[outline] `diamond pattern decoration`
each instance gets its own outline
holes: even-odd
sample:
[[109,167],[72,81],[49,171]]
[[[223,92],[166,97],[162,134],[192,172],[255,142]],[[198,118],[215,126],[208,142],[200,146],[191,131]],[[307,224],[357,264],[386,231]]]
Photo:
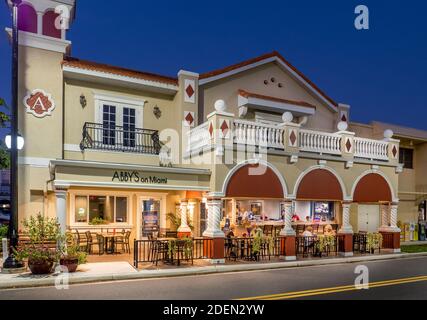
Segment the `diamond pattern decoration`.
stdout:
[[342,114],[341,121],[346,122],[347,122],[347,118],[345,114]]
[[186,88],[186,92],[189,98],[192,98],[195,92],[193,87],[190,83]]
[[396,146],[394,144],[392,151],[394,158],[396,158],[397,154],[398,151]]
[[297,137],[294,130],[292,130],[292,131],[289,138],[292,146],[294,146],[296,142],[297,138]]
[[190,127],[191,126],[192,126],[194,122],[194,117],[191,112],[188,112],[185,118],[185,119]]
[[221,128],[223,137],[226,137],[229,129],[229,124],[228,126],[227,121],[224,120],[221,125],[220,128]]
[[213,136],[213,132],[214,130],[212,122],[211,122],[209,126],[209,132],[212,139]]
[[345,145],[348,153],[349,152],[350,152],[352,147],[352,143],[351,143],[350,139],[347,139],[347,141]]

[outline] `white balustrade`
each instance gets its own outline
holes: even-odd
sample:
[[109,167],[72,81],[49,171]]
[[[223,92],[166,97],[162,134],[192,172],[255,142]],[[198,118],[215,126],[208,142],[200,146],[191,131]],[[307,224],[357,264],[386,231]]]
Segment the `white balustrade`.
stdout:
[[313,152],[323,154],[341,155],[341,142],[342,138],[339,134],[331,133],[325,133],[316,131],[306,130],[300,130],[300,151]]
[[368,159],[373,160],[389,160],[388,155],[388,142],[384,141],[375,140],[362,138],[354,138],[355,148],[355,152],[354,156],[356,157]]
[[205,123],[199,126],[194,128],[188,132],[188,140],[187,151],[189,152],[202,149],[210,144],[211,136],[208,129],[209,122],[205,122]]
[[284,149],[284,130],[274,125],[268,125],[259,123],[240,120],[234,120],[234,142],[238,144],[253,145],[280,149]]

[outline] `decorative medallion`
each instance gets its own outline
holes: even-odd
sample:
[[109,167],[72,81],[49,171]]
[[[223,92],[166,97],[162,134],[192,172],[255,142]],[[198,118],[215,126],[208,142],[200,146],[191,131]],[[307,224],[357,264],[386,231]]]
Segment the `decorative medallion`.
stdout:
[[213,136],[214,128],[213,127],[213,123],[211,122],[209,126],[209,131],[211,139]]
[[195,114],[194,112],[186,111],[185,110],[184,115],[185,125],[190,127],[194,127],[195,123]]
[[296,136],[295,130],[291,130],[291,132],[289,136],[289,140],[290,144],[292,147],[296,146],[297,138],[297,134]]
[[349,153],[353,152],[352,151],[352,143],[350,139],[351,138],[347,138],[347,140],[345,144],[346,148],[346,151]]
[[185,79],[184,84],[184,92],[185,90],[184,97],[184,101],[190,103],[195,103],[195,98],[196,94],[195,87],[195,80]]
[[398,151],[396,145],[394,145],[392,151],[393,157],[396,158],[397,156]]
[[223,120],[221,126],[220,125],[221,133],[221,137],[224,138],[228,138],[229,135],[228,135],[230,127],[229,122],[228,120]]
[[43,118],[46,116],[50,116],[55,108],[55,104],[53,100],[51,95],[40,89],[35,89],[25,97],[23,102],[26,107],[26,112],[32,114],[38,118]]
[[153,113],[158,120],[161,117],[162,113],[162,112],[158,106],[156,104],[153,109]]

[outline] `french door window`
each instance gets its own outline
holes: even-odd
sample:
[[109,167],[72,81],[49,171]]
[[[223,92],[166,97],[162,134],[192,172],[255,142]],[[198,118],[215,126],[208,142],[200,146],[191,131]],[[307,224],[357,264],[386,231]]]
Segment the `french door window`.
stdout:
[[117,146],[121,146],[129,148],[135,148],[137,145],[137,128],[142,126],[142,110],[140,110],[138,106],[134,106],[123,103],[114,102],[100,101],[98,111],[96,118],[102,122],[102,132],[98,132],[102,135],[101,140],[103,145]]
[[110,145],[115,145],[116,143],[116,138],[115,134],[116,130],[116,106],[106,105],[107,104],[103,105],[103,144]]

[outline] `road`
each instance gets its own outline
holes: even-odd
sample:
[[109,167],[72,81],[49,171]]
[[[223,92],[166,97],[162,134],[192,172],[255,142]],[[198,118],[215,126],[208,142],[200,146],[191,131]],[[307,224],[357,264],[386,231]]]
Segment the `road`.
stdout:
[[219,274],[158,279],[135,280],[73,285],[67,290],[58,290],[52,287],[2,290],[0,294],[0,300],[31,299],[71,299],[75,300],[96,299],[137,299],[166,300],[221,300],[253,298],[262,299],[363,299],[427,299],[427,257],[370,262],[364,264],[369,269],[369,281],[371,288],[367,290],[355,290],[354,285],[356,276],[355,269],[359,264],[347,264],[285,269]]

